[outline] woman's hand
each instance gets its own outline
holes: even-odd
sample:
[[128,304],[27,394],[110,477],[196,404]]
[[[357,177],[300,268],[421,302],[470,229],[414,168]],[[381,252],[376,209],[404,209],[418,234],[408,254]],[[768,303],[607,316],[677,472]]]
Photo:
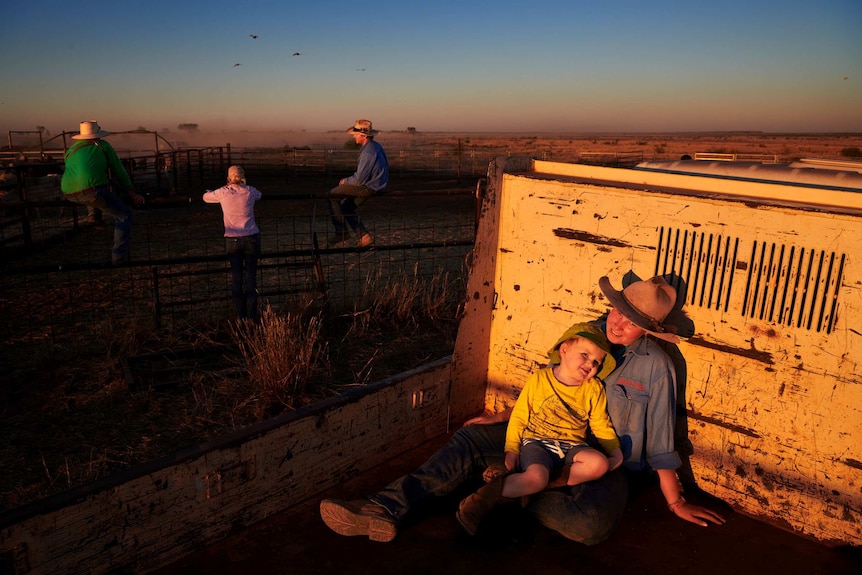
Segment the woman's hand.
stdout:
[[509,408],[501,412],[494,414],[483,413],[482,415],[469,419],[463,424],[463,427],[478,424],[484,425],[504,422],[508,420],[511,414],[512,409]]
[[708,526],[708,521],[718,525],[724,524],[726,520],[719,514],[703,507],[688,502],[683,499],[681,503],[669,506],[675,515],[685,520],[703,527]]

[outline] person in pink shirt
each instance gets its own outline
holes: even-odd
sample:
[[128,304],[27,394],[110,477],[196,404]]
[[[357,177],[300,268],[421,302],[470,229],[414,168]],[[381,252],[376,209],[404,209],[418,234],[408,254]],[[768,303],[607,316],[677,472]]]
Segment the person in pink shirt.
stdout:
[[231,291],[233,301],[239,318],[257,321],[257,265],[260,252],[260,240],[259,229],[255,220],[254,205],[262,196],[259,190],[247,184],[243,168],[239,166],[231,166],[228,171],[227,185],[215,190],[204,192],[202,199],[208,203],[220,203],[223,211],[225,245],[232,272]]

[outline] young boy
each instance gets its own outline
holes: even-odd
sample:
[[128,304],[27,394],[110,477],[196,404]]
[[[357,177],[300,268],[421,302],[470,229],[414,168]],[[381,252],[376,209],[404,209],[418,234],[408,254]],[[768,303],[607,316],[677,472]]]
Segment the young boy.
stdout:
[[[585,322],[570,327],[548,353],[551,365],[532,374],[518,397],[508,424],[505,448],[505,466],[510,473],[500,475],[461,502],[456,516],[459,522],[469,534],[474,535],[482,518],[495,506],[522,496],[534,494],[546,488],[552,475],[562,469],[564,464],[571,464],[565,483],[570,486],[599,478],[622,463],[620,444],[607,413],[607,401],[603,385],[598,379],[610,373],[616,367],[605,334],[598,328]],[[586,444],[587,424],[608,457]]]

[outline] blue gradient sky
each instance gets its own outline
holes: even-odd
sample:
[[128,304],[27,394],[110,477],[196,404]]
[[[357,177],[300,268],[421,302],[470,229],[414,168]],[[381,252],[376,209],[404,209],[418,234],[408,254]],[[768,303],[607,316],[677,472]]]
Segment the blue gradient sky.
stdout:
[[181,123],[197,123],[203,131],[344,129],[360,117],[372,119],[376,129],[387,130],[536,132],[757,130],[772,132],[862,132],[862,0],[725,1],[712,3],[669,1],[543,1],[531,6],[522,0],[406,2],[278,1],[82,1],[0,0],[0,130],[76,130],[80,120],[94,119],[115,132],[142,127],[153,130],[174,129]]

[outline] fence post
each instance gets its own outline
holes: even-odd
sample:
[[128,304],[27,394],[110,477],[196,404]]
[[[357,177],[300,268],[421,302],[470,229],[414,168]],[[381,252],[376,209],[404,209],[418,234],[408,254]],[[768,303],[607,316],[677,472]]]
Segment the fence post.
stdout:
[[171,174],[173,189],[178,189],[178,174],[177,155],[177,151],[172,151],[171,154],[172,163],[171,168]]
[[161,313],[160,305],[159,284],[158,270],[157,266],[151,266],[151,274],[153,290],[153,318],[156,331],[161,329],[160,315]]
[[461,138],[458,138],[458,145],[457,152],[458,156],[457,161],[457,182],[459,186],[461,182],[461,166],[462,146],[462,142]]
[[204,177],[204,150],[200,149],[198,152],[198,181],[203,183]]

